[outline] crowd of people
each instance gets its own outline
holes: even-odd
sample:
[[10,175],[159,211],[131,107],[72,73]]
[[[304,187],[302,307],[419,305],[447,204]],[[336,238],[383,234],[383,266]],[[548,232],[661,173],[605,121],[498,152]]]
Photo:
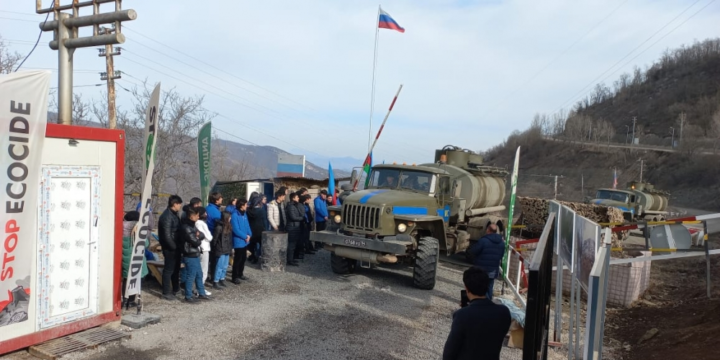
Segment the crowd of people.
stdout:
[[[298,266],[305,255],[314,255],[321,245],[310,242],[310,231],[315,230],[324,230],[329,220],[328,206],[332,205],[332,198],[325,189],[313,200],[306,188],[291,193],[286,187],[281,187],[269,203],[266,195],[256,192],[252,193],[248,200],[235,198],[224,199],[221,193],[214,192],[209,195],[207,208],[202,206],[202,200],[196,197],[187,204],[177,195],[169,196],[167,208],[162,212],[158,221],[158,236],[164,259],[162,275],[163,298],[174,302],[180,292],[187,303],[196,303],[203,300],[210,300],[211,291],[221,291],[228,286],[226,282],[228,268],[232,257],[231,283],[238,285],[249,279],[244,274],[246,263],[257,264],[262,256],[261,235],[266,231],[287,232],[288,242],[286,264],[290,266]],[[342,203],[336,195],[337,205]],[[136,211],[129,217],[135,219]]]

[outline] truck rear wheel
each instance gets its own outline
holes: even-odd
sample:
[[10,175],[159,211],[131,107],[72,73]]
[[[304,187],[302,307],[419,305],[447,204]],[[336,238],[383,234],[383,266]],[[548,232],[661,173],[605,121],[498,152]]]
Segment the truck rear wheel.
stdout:
[[333,252],[331,255],[331,267],[333,272],[337,274],[344,275],[354,272],[356,265],[357,261],[353,259],[346,258],[338,256]]
[[437,239],[429,237],[424,237],[420,239],[414,261],[413,278],[414,285],[418,288],[426,290],[431,290],[435,287],[439,252],[439,243]]

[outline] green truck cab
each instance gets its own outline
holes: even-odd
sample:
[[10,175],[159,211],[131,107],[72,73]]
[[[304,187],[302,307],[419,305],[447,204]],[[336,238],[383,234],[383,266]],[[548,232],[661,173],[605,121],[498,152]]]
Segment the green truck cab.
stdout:
[[466,250],[472,240],[479,239],[485,227],[492,223],[504,229],[505,220],[491,213],[504,210],[505,180],[507,173],[504,169],[482,166],[482,156],[453,146],[448,146],[436,152],[436,162],[417,165],[377,165],[372,168],[367,188],[347,196],[341,207],[329,207],[330,227],[324,231],[310,233],[311,240],[323,243],[325,249],[331,252],[331,266],[334,273],[345,274],[352,272],[358,264],[392,264],[403,263],[413,266],[413,278],[415,286],[422,289],[434,289],[437,266],[441,250],[450,255]]

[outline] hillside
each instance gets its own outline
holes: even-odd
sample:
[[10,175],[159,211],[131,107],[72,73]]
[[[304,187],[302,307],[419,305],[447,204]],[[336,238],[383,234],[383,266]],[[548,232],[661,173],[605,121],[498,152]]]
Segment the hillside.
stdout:
[[[581,202],[585,196],[592,196],[598,187],[612,187],[615,168],[618,175],[618,187],[624,187],[627,182],[640,179],[641,164],[643,165],[642,178],[671,193],[670,205],[697,209],[720,210],[720,157],[715,155],[697,155],[698,146],[715,148],[720,138],[720,39],[714,39],[665,53],[661,59],[643,71],[637,70],[634,76],[623,75],[615,83],[615,90],[610,90],[601,83],[590,96],[577,104],[569,114],[536,115],[529,129],[523,132],[516,131],[502,144],[486,152],[486,161],[497,166],[511,166],[517,146],[521,146],[520,173],[518,191],[520,195],[552,198],[554,194],[554,178],[546,175],[558,175],[558,199]],[[624,143],[628,124],[632,127],[632,117],[637,116],[636,132],[642,144],[670,145],[670,127],[676,127],[675,140],[679,138],[679,125],[677,121],[681,112],[685,112],[684,136],[675,153],[606,148],[597,144],[610,142]],[[587,146],[560,141],[548,141],[547,137],[586,141]]]

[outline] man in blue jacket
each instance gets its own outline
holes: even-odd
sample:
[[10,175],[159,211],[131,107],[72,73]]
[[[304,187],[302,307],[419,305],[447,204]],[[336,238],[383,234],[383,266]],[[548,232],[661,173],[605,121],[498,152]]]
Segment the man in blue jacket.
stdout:
[[316,227],[316,231],[322,231],[326,229],[328,219],[327,200],[327,191],[322,189],[320,193],[314,200],[314,206]]
[[[207,215],[207,225],[209,230],[212,235],[214,232],[216,221],[220,221],[221,215],[220,207],[222,203],[223,199],[221,193],[217,192],[212,192],[208,197],[208,205],[206,209]],[[208,274],[215,274],[216,267],[217,263],[217,256],[210,256],[209,261]]]
[[212,192],[208,197],[208,205],[206,209],[207,215],[207,222],[208,228],[211,234],[214,234],[215,222],[218,221],[221,217],[220,205],[222,204],[223,198],[220,192]]
[[497,276],[499,272],[499,267],[505,252],[505,243],[502,237],[498,232],[497,225],[492,224],[487,227],[486,234],[468,249],[468,254],[474,265],[484,270],[488,275],[489,279],[489,283],[486,296],[488,299],[492,300],[494,285],[494,280]]
[[252,234],[247,215],[247,200],[243,199],[237,199],[236,208],[232,215],[231,222],[232,226],[234,254],[232,270],[232,282],[235,284],[240,284],[241,280],[247,280],[243,273],[247,256],[246,248],[251,238]]

